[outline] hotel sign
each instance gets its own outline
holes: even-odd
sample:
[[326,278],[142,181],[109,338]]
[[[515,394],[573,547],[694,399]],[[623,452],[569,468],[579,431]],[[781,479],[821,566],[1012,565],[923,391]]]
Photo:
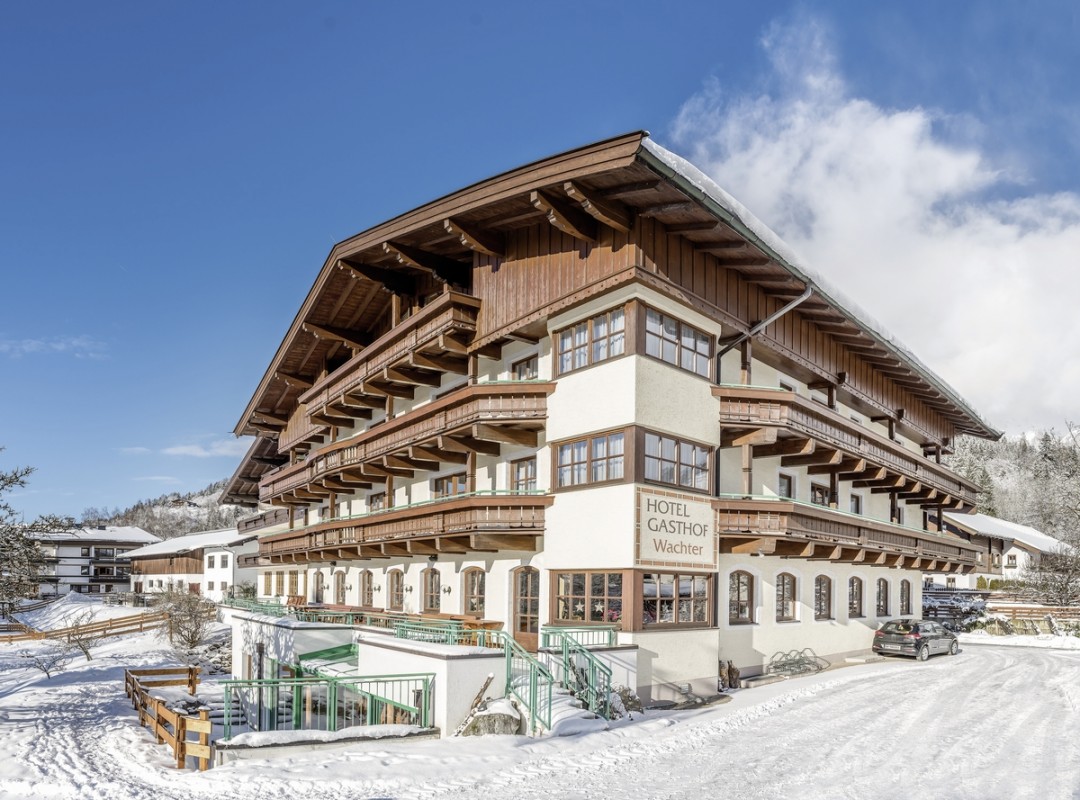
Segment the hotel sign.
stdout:
[[712,503],[694,497],[668,492],[657,492],[639,489],[637,516],[637,561],[638,565],[717,568],[718,550]]

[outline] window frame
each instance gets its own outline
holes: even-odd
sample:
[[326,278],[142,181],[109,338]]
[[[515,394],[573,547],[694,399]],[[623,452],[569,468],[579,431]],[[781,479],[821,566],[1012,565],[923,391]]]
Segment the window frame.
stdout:
[[366,608],[374,608],[374,577],[373,572],[369,569],[365,569],[360,572],[359,581],[359,585],[360,591],[359,596],[360,606]]
[[[645,304],[641,319],[641,355],[672,366],[711,381],[714,375],[715,337],[703,330],[673,315]],[[684,352],[688,350],[685,341],[689,331],[695,343],[700,342],[697,337],[704,341],[706,352],[702,353],[696,344],[692,351],[695,366],[692,368],[685,365]],[[665,319],[675,324],[674,340],[669,337]],[[674,361],[665,356],[665,342],[674,348]],[[651,329],[652,315],[658,317],[659,333]],[[650,352],[653,341],[657,352]]]
[[[712,458],[713,448],[694,441],[646,429],[641,429],[641,480],[645,483],[674,487],[686,491],[709,493],[712,480]],[[664,442],[668,442],[674,445],[674,460],[664,456]],[[669,465],[674,474],[674,481],[668,481],[663,479],[665,465]],[[657,440],[657,455],[650,455],[649,450],[650,438]],[[657,476],[649,477],[649,466],[652,461],[657,462]],[[704,467],[698,467],[692,459],[699,454],[704,456]],[[692,484],[687,484],[682,481],[684,470],[690,470]],[[691,461],[687,463],[683,461],[684,454],[689,449]],[[697,479],[700,475],[703,486],[697,486]]]
[[421,591],[422,613],[441,613],[441,599],[442,591],[441,574],[437,567],[428,567],[421,571]]
[[[797,491],[797,483],[796,476],[790,473],[784,472],[778,472],[777,491],[777,496],[782,499],[789,500],[795,500]],[[785,480],[790,488],[790,493],[786,494],[782,491],[782,484]]]
[[486,571],[479,567],[469,567],[462,572],[462,594],[463,600],[462,613],[470,617],[483,618],[486,612]]
[[397,568],[393,568],[387,572],[387,593],[388,609],[394,611],[402,611],[404,608],[404,574],[402,570]]
[[[629,313],[625,303],[568,325],[553,332],[554,367],[557,376],[565,375],[601,363],[625,356],[629,353],[628,342]],[[601,319],[605,320],[607,333],[596,335],[597,322]],[[597,346],[602,340],[605,344],[606,355],[597,358]],[[612,327],[612,318],[617,312],[620,316],[620,328],[616,329]],[[619,340],[619,352],[613,353],[612,340]],[[583,328],[584,340],[579,342],[578,335]],[[564,356],[568,357],[570,363],[564,367]],[[580,364],[578,354],[580,350],[584,354]],[[564,342],[564,336],[569,336],[568,340]],[[568,341],[569,347],[565,347]]]
[[[756,577],[746,570],[734,570],[729,574],[728,589],[728,625],[751,625],[756,623],[755,590]],[[745,614],[741,613],[745,604]]]
[[776,622],[792,622],[797,621],[798,593],[798,580],[794,574],[787,572],[781,572],[776,577],[776,599],[775,618]]
[[827,508],[829,507],[830,489],[829,485],[811,482],[810,491],[810,502],[814,505]]
[[[532,354],[512,362],[510,372],[512,380],[517,381],[524,381],[539,380],[539,353],[532,353]],[[527,368],[531,362],[531,369]]]
[[863,500],[863,494],[852,492],[849,496],[849,513],[862,516],[863,514],[864,505]]
[[[528,457],[514,460],[510,462],[510,487],[512,492],[535,492],[537,489],[537,459],[536,454]],[[532,473],[523,479],[518,475],[518,469],[523,466],[526,467],[526,471]],[[531,463],[531,470],[527,469]]]
[[[554,490],[567,490],[585,487],[626,482],[632,471],[627,469],[629,453],[628,444],[631,438],[623,428],[613,430],[603,431],[558,442],[552,444],[553,452],[552,464],[553,476],[552,485]],[[621,443],[621,452],[616,455],[606,455],[601,458],[594,458],[596,443],[605,439],[605,451],[610,450],[611,441],[618,436]],[[565,447],[572,457],[575,458],[574,446],[584,443],[585,453],[584,461],[574,460],[564,463],[561,458]],[[607,463],[604,480],[593,480],[595,465],[602,460]],[[621,474],[615,477],[610,477],[612,462],[617,459],[621,464]],[[562,471],[565,467],[571,480],[564,484],[561,479]],[[584,479],[580,481],[573,480],[579,469],[584,470]]]
[[468,494],[468,477],[466,472],[462,471],[432,478],[431,483],[431,495],[433,499],[440,499],[461,496]]
[[[630,595],[627,575],[624,570],[551,570],[552,621],[558,624],[583,625],[620,624],[627,620],[626,600]],[[611,576],[618,576],[619,589],[617,594],[611,592]],[[581,602],[581,618],[574,617],[574,601]],[[592,619],[596,603],[600,603],[602,619]],[[574,590],[575,576],[581,576],[582,591],[578,593]],[[595,579],[601,576],[602,592],[594,591]],[[564,586],[569,588],[569,592],[563,591]],[[561,613],[565,603],[566,613]]]
[[900,608],[899,612],[901,616],[912,614],[912,583],[907,579],[902,579],[900,583]]
[[890,602],[890,593],[891,589],[889,581],[886,578],[882,577],[876,580],[875,587],[876,591],[875,604],[876,617],[885,617],[889,616]]
[[852,619],[860,619],[865,618],[864,609],[864,589],[863,580],[857,576],[850,576],[848,582],[848,616]]
[[833,619],[832,589],[833,583],[831,576],[820,574],[814,578],[814,617],[816,621],[827,621]]

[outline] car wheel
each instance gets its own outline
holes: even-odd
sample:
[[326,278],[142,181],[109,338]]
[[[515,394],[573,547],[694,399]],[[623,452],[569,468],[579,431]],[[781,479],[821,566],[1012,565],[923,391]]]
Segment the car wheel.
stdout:
[[923,645],[918,651],[916,657],[920,661],[924,661],[928,660],[930,654],[929,645]]
[[953,640],[950,646],[949,655],[954,656],[958,653],[958,644],[957,640]]

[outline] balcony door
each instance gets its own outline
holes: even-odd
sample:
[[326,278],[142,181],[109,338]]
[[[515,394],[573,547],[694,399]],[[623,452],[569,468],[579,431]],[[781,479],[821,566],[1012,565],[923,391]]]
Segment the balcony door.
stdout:
[[521,567],[513,573],[513,607],[512,632],[515,640],[528,651],[535,652],[538,647],[538,638],[540,623],[540,574],[537,569],[530,567]]

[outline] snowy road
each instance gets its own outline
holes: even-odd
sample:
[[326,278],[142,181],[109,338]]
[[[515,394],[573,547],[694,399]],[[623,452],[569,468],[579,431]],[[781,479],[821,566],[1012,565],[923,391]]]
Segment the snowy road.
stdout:
[[660,715],[590,736],[538,741],[512,737],[384,744],[280,760],[238,763],[201,774],[172,770],[164,747],[157,747],[135,721],[120,686],[121,666],[162,657],[149,641],[124,645],[117,641],[90,664],[76,664],[50,681],[14,666],[10,650],[0,654],[0,798],[100,798],[104,800],[178,800],[195,797],[280,799],[331,798],[606,798],[908,798],[915,794],[952,798],[1080,798],[1080,756],[1074,743],[1080,739],[1080,652],[969,645],[957,658],[939,657],[924,664],[900,660],[854,667],[739,693],[731,703],[698,712]]

